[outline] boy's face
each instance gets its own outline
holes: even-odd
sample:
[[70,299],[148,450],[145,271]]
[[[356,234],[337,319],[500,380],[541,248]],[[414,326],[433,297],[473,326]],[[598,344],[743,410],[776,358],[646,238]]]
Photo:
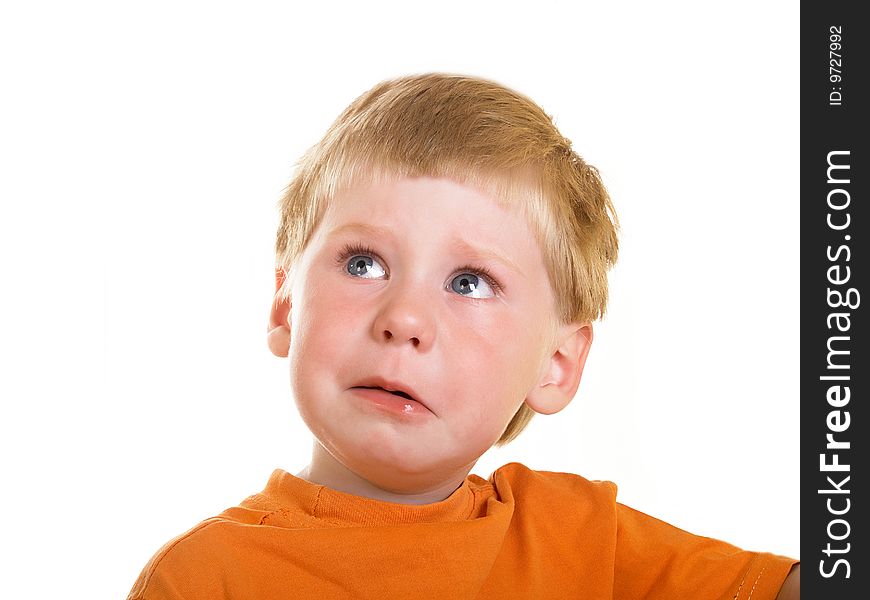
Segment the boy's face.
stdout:
[[[500,207],[495,200],[478,190],[445,179],[407,178],[348,189],[334,198],[296,267],[289,303],[291,385],[301,415],[320,444],[334,458],[357,475],[385,490],[402,493],[466,474],[482,454],[493,445],[531,390],[548,378],[556,333],[555,303],[542,253],[528,224],[516,210]],[[381,388],[405,392],[412,399]]]

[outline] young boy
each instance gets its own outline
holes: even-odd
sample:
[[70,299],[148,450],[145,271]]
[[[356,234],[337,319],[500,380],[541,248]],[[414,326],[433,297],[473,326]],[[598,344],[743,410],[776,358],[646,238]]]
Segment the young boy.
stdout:
[[298,409],[315,440],[310,464],[296,476],[277,469],[262,491],[166,544],[145,567],[128,599],[201,598],[561,598],[720,598],[756,600],[799,597],[799,563],[791,558],[742,550],[723,542],[692,535],[616,502],[616,486],[570,474],[533,471],[516,462],[503,466],[487,480],[468,474],[485,450],[516,438],[534,413],[555,414],[575,396],[592,339],[592,323],[605,312],[608,271],[617,257],[616,218],[609,198],[594,168],[584,162],[536,103],[496,83],[469,77],[429,74],[382,82],[352,103],[303,159],[283,199],[277,245],[276,291],[267,340],[273,354],[289,358],[291,387]]

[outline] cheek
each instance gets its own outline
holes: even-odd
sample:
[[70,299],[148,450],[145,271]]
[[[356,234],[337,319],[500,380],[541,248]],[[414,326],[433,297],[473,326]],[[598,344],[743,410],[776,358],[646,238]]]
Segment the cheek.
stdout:
[[535,334],[540,328],[536,320],[531,318],[524,319],[508,311],[500,311],[496,314],[481,316],[472,315],[452,328],[451,347],[458,350],[462,362],[468,364],[468,371],[501,375],[495,380],[501,382],[519,381],[527,378],[530,370],[536,369],[541,349],[541,337]]
[[483,386],[483,392],[487,397],[487,402],[491,411],[503,411],[507,419],[511,418],[528,394],[538,382],[545,352],[544,327],[537,318],[528,318],[519,325],[513,321],[509,327],[503,320],[479,341],[481,350],[467,358],[468,375]]
[[297,375],[302,377],[306,375],[305,369],[325,367],[336,368],[349,339],[357,327],[353,307],[341,301],[341,295],[332,293],[324,286],[309,286],[293,305],[291,311],[291,341],[290,345],[291,363]]
[[506,327],[503,319],[496,319],[484,326],[479,322],[471,326],[453,329],[448,346],[451,350],[445,358],[450,367],[446,376],[450,389],[450,397],[467,404],[462,411],[468,416],[465,425],[467,434],[483,434],[485,430],[506,425],[529,391],[537,374],[539,347],[531,343],[528,334],[516,326]]

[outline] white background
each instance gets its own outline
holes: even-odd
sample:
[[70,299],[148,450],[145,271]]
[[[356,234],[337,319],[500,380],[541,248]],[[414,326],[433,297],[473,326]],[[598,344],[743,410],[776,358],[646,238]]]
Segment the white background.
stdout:
[[483,457],[474,472],[483,476],[507,461],[618,482],[621,501],[685,529],[751,548],[799,557],[798,6],[790,2],[523,3],[487,2],[268,4],[173,2],[5,3],[0,11],[0,260],[2,264],[0,457],[3,475],[3,588],[41,597],[123,598],[150,556],[167,540],[262,488],[274,467],[296,472],[305,465],[311,441],[288,394],[287,363],[267,353],[265,331],[273,287],[273,245],[278,199],[295,161],[354,97],[384,78],[424,71],[460,72],[496,79],[541,103],[580,154],[600,169],[622,220],[621,258],[612,275],[611,308],[597,333],[577,399],[560,415],[536,418],[516,443]]

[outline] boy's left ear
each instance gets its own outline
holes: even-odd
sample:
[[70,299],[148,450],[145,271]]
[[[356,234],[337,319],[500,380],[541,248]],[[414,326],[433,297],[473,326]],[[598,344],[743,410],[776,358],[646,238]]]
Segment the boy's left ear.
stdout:
[[534,411],[541,414],[552,414],[560,411],[567,406],[576,394],[593,337],[592,323],[573,323],[560,327],[557,339],[557,347],[547,362],[544,373],[526,398],[526,404]]

